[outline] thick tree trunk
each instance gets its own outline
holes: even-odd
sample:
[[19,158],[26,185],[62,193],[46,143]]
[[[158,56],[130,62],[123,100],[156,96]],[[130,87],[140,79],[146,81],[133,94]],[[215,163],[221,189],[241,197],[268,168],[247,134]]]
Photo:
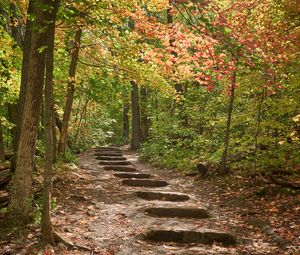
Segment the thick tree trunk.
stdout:
[[[37,23],[35,22],[34,22],[29,19],[26,22],[26,29],[24,39],[24,44],[22,64],[22,70],[20,90],[17,108],[18,108],[17,119],[15,130],[15,134],[13,144],[14,148],[13,149],[15,156],[12,158],[11,163],[11,169],[14,171],[16,167],[17,157],[17,152],[19,144],[20,132],[21,125],[23,116],[25,100],[27,88],[27,80],[29,75],[29,71],[28,73],[30,63],[31,57],[33,53],[32,52],[31,44],[34,39],[32,37],[32,26]],[[35,1],[29,1],[28,14],[31,14],[32,10],[33,10]],[[40,0],[36,2],[38,3],[43,0]]]
[[82,29],[80,28],[79,28],[76,33],[74,43],[71,56],[72,54],[71,63],[69,69],[69,73],[67,90],[66,101],[64,112],[60,137],[58,148],[58,152],[64,155],[66,147],[67,143],[68,129],[71,113],[72,111],[73,99],[75,88],[75,78],[78,59],[80,46],[80,42],[82,33]]
[[53,226],[52,225],[50,211],[51,213],[51,200],[52,178],[52,170],[54,157],[53,144],[53,126],[54,112],[53,105],[54,107],[53,88],[53,75],[54,49],[55,27],[56,14],[58,9],[59,4],[59,0],[52,1],[53,9],[50,15],[49,14],[49,19],[51,22],[48,28],[47,34],[48,34],[46,58],[46,66],[45,89],[44,111],[45,123],[45,136],[44,134],[46,147],[45,154],[44,184],[43,197],[43,206],[42,211],[41,226],[42,240],[46,243],[54,243],[55,241]]
[[1,121],[1,117],[0,120],[0,161],[1,161],[5,160],[5,156],[4,145],[3,133],[2,129],[3,127]]
[[[23,105],[22,110],[19,140],[18,145],[16,165],[16,170],[11,191],[7,216],[7,222],[16,226],[21,226],[25,224],[30,220],[31,204],[30,202],[32,186],[32,176],[34,165],[34,161],[36,141],[43,87],[44,80],[45,58],[45,51],[38,51],[45,45],[46,39],[46,33],[33,28],[44,26],[46,11],[39,6],[48,4],[46,0],[29,1],[29,13],[35,17],[35,20],[27,23],[26,30],[27,38],[23,54],[22,85],[23,92],[21,93],[23,97],[20,105]],[[28,40],[28,32],[30,35],[30,40]]]
[[149,129],[148,115],[147,108],[147,97],[148,92],[146,88],[145,87],[141,87],[140,91],[141,97],[141,134],[141,141],[145,141],[148,137]]
[[124,104],[123,111],[123,137],[125,141],[128,141],[129,139],[129,130],[130,126],[129,121],[129,107],[128,103],[125,102]]
[[140,118],[140,113],[139,98],[139,94],[138,85],[133,81],[131,82],[132,86],[131,96],[132,106],[132,139],[131,148],[134,150],[136,150],[140,148],[141,140]]
[[222,174],[227,174],[229,170],[229,169],[227,166],[227,157],[229,144],[230,138],[231,128],[231,124],[232,114],[233,110],[235,93],[236,79],[236,72],[234,72],[232,76],[232,80],[230,89],[229,102],[228,110],[227,115],[227,121],[225,133],[224,144],[224,149],[221,161],[221,168],[220,170]]

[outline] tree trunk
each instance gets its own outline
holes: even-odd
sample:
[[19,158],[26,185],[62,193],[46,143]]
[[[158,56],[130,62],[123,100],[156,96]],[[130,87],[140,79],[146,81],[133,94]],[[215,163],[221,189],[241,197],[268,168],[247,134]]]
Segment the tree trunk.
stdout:
[[7,222],[15,226],[21,226],[25,224],[30,220],[31,204],[32,176],[34,165],[36,138],[39,120],[40,109],[43,89],[45,65],[45,51],[39,51],[45,44],[47,38],[46,33],[33,28],[46,26],[45,19],[46,11],[39,7],[47,4],[47,0],[30,0],[28,14],[35,16],[35,20],[27,23],[26,29],[27,39],[24,49],[21,88],[23,98],[21,102],[22,108],[22,115],[19,115],[21,121],[18,145],[16,165],[16,169],[11,190],[6,223]]
[[52,110],[53,108],[52,117],[52,128],[53,144],[53,161],[54,163],[57,162],[57,140],[56,123],[55,116],[54,101],[53,103]]
[[[37,23],[27,18],[26,25],[26,29],[24,39],[24,47],[23,52],[22,67],[21,82],[18,103],[17,107],[18,109],[17,116],[17,120],[15,130],[15,134],[13,142],[13,150],[15,155],[11,161],[11,169],[14,171],[16,168],[17,156],[17,152],[19,144],[20,132],[24,109],[27,87],[27,80],[29,75],[28,71],[30,70],[29,67],[32,63],[31,61],[32,51],[31,45],[33,40],[35,40],[32,36],[32,32],[31,28]],[[34,8],[33,4],[34,6],[35,1],[29,1],[28,14],[31,14]],[[43,2],[43,0],[40,0],[35,3]]]
[[129,130],[130,126],[129,121],[129,106],[127,102],[124,103],[123,112],[123,137],[126,142],[129,140]]
[[141,140],[140,118],[140,114],[139,97],[139,92],[137,84],[133,81],[131,82],[132,86],[131,96],[132,106],[132,139],[131,148],[134,150],[136,150],[140,148]]
[[149,126],[147,110],[147,92],[148,92],[146,88],[145,87],[141,87],[140,91],[141,97],[141,134],[141,141],[145,141],[148,137],[149,130]]
[[231,123],[233,109],[235,92],[236,80],[236,72],[234,72],[232,76],[232,80],[230,89],[229,102],[227,117],[227,123],[225,132],[224,145],[224,149],[221,161],[221,169],[220,169],[222,174],[227,174],[229,170],[227,166],[227,158],[229,143],[230,139]]
[[75,88],[75,79],[76,71],[78,60],[79,55],[80,43],[82,33],[82,29],[80,28],[79,28],[76,33],[73,48],[71,54],[72,55],[71,62],[69,69],[69,73],[67,90],[66,101],[64,112],[60,137],[58,148],[58,152],[62,154],[64,154],[66,149],[68,132],[68,128],[71,114],[72,111],[73,99]]
[[[17,124],[17,120],[18,116],[17,117],[18,109],[17,104],[7,104],[8,118],[9,121],[15,125]],[[15,126],[11,129],[10,133],[11,131],[11,135],[14,139],[15,136],[16,128]],[[10,145],[14,148],[14,144]]]
[[87,107],[89,102],[89,98],[87,98],[84,106],[82,109],[82,112],[81,110],[79,120],[75,136],[74,143],[76,145],[80,129],[82,122],[83,117],[86,111],[87,111]]
[[263,111],[263,105],[265,97],[265,89],[263,89],[260,100],[258,109],[257,118],[255,137],[254,140],[255,140],[254,157],[254,169],[256,169],[257,164],[257,160],[258,142],[258,138],[260,134],[261,126],[262,117]]
[[4,143],[3,134],[2,128],[1,117],[0,119],[0,161],[4,161],[5,159]]
[[54,112],[53,105],[54,107],[53,88],[53,73],[54,49],[55,27],[56,14],[58,9],[59,4],[59,0],[55,0],[50,3],[53,5],[53,9],[50,15],[49,14],[49,19],[51,22],[48,28],[47,34],[48,34],[46,58],[45,92],[44,109],[45,127],[44,125],[45,135],[44,133],[46,149],[45,150],[45,160],[44,179],[43,202],[41,222],[41,226],[42,240],[46,243],[54,243],[55,241],[53,226],[52,225],[50,211],[51,213],[51,200],[52,178],[52,170],[54,157],[53,144],[53,126]]

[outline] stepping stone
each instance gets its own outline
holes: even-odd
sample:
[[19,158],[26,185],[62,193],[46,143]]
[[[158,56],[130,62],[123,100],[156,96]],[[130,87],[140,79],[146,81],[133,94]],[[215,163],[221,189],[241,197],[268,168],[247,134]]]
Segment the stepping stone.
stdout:
[[97,156],[96,159],[98,160],[102,160],[115,161],[126,160],[126,159],[125,157],[117,156]]
[[145,239],[147,240],[159,242],[165,242],[188,243],[196,243],[209,244],[213,244],[214,242],[221,243],[225,246],[234,245],[236,244],[236,240],[233,235],[229,234],[230,233],[207,231],[197,231],[175,230],[149,230],[145,235]]
[[113,165],[114,166],[111,165],[109,166],[105,166],[104,168],[105,170],[109,170],[123,172],[134,172],[138,171],[133,167],[131,166],[127,166]]
[[125,179],[127,180],[123,180],[122,183],[124,185],[130,186],[147,187],[164,187],[168,185],[168,182],[159,180],[140,179]]
[[211,217],[207,210],[200,208],[193,208],[175,207],[152,207],[145,209],[145,213],[151,215],[149,216],[167,217],[171,217],[190,218],[200,218],[198,219],[207,218]]
[[181,193],[177,193],[163,192],[138,191],[137,193],[136,191],[137,196],[143,199],[148,200],[155,200],[170,201],[177,202],[186,201],[190,199],[191,198],[187,195]]
[[127,161],[99,161],[99,164],[106,165],[131,165],[131,162]]
[[117,173],[113,175],[120,178],[128,178],[143,179],[150,178],[152,177],[151,174],[137,173]]

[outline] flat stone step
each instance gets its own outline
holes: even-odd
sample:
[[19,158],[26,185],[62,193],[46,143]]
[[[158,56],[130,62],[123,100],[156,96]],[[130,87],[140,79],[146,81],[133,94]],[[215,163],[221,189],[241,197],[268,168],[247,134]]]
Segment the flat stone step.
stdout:
[[121,157],[123,156],[122,153],[118,152],[97,152],[96,151],[95,156],[100,157],[110,157],[108,156],[115,157]]
[[190,199],[190,198],[188,195],[180,193],[163,192],[159,192],[141,191],[137,191],[136,194],[139,197],[146,200],[159,200],[164,201],[181,202],[186,201]]
[[121,172],[137,172],[137,171],[134,167],[130,166],[125,166],[115,165],[111,165],[109,166],[105,166],[104,168],[105,170],[109,170]]
[[150,230],[144,234],[146,240],[160,242],[165,242],[188,243],[197,243],[206,244],[221,243],[225,246],[236,245],[236,240],[233,235],[224,232],[202,231],[197,231],[177,230]]
[[171,217],[190,218],[196,218],[201,219],[210,217],[210,215],[207,210],[206,210],[202,208],[195,208],[175,207],[151,207],[145,209],[145,213],[151,216],[166,217]]
[[97,156],[96,159],[99,160],[115,161],[119,161],[126,160],[126,159],[125,157],[117,156]]
[[113,175],[120,178],[124,178],[128,179],[126,178],[142,179],[151,178],[152,176],[151,174],[137,173],[117,173]]
[[120,151],[120,149],[116,147],[96,147],[95,150],[99,150],[99,151],[103,150],[107,150]]
[[127,161],[100,161],[97,163],[104,165],[131,165],[131,162]]
[[122,183],[124,185],[130,186],[147,187],[164,187],[168,185],[168,182],[160,180],[141,179],[125,179],[127,180],[123,180]]

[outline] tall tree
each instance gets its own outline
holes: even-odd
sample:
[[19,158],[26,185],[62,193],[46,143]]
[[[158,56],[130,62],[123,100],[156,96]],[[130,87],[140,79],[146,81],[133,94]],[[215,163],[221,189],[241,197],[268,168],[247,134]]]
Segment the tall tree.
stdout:
[[132,110],[132,137],[131,148],[134,150],[136,150],[140,148],[141,142],[141,137],[140,118],[140,113],[139,96],[139,92],[138,85],[136,84],[137,83],[133,81],[131,82],[132,88],[131,92]]
[[17,154],[16,167],[16,172],[13,179],[13,184],[11,190],[11,194],[8,207],[7,220],[10,224],[20,226],[25,224],[30,220],[31,206],[32,175],[34,166],[36,140],[42,97],[44,80],[45,62],[45,45],[47,37],[46,31],[47,23],[47,8],[40,8],[47,5],[48,1],[44,0],[29,1],[28,13],[30,17],[35,17],[31,21],[27,21],[26,28],[26,37],[23,55],[22,81],[24,90],[19,97],[23,97],[23,107],[20,125],[20,131]]
[[129,106],[127,102],[124,102],[123,111],[123,139],[126,141],[128,141],[129,137],[129,127],[130,129],[129,122]]
[[141,111],[141,141],[145,141],[147,139],[149,131],[149,125],[147,107],[147,103],[148,91],[146,87],[142,86],[140,90],[140,95],[141,95],[140,99]]
[[79,27],[76,33],[71,52],[71,62],[69,68],[68,84],[67,86],[66,101],[65,105],[61,131],[60,136],[58,148],[58,152],[64,154],[66,149],[68,132],[69,123],[71,115],[72,110],[73,100],[75,88],[75,82],[76,72],[79,54],[81,37],[82,35],[82,29],[80,28]]
[[50,4],[51,10],[48,18],[49,22],[48,31],[47,30],[48,37],[47,41],[46,62],[45,87],[44,93],[45,97],[44,113],[45,121],[45,143],[46,147],[45,154],[44,186],[43,195],[43,205],[41,222],[41,226],[42,238],[44,242],[49,243],[54,243],[55,240],[54,235],[50,212],[51,210],[51,200],[52,178],[52,170],[55,150],[54,152],[53,147],[54,140],[53,133],[54,107],[53,98],[53,75],[54,49],[55,27],[56,16],[59,5],[59,0],[52,0]]

